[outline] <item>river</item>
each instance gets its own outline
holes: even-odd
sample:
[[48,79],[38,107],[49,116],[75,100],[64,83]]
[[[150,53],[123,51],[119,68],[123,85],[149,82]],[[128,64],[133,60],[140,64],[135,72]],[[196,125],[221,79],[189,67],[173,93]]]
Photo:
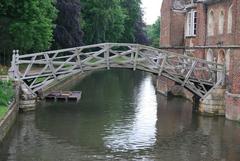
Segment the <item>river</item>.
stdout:
[[228,121],[223,117],[204,117],[192,112],[192,107],[191,103],[181,98],[167,97],[156,94],[153,84],[152,77],[150,74],[138,71],[122,70],[117,69],[108,71],[99,71],[91,74],[81,81],[71,86],[72,90],[82,90],[82,98],[78,104],[48,103],[41,103],[35,112],[20,114],[13,128],[8,136],[0,146],[0,161],[81,161],[113,160],[180,161],[240,161],[240,124],[235,122]]

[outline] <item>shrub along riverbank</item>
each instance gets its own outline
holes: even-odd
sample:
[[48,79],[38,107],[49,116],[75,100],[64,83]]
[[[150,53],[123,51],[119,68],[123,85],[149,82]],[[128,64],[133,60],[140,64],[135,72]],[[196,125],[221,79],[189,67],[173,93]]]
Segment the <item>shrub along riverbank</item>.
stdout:
[[8,106],[12,99],[14,95],[14,91],[13,87],[12,82],[8,81],[9,82],[5,81],[0,81],[0,119],[4,116],[8,109]]

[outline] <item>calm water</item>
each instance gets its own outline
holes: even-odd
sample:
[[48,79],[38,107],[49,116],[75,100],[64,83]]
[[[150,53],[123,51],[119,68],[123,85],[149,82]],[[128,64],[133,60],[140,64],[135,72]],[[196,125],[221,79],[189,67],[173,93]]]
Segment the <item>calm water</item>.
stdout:
[[111,71],[103,71],[94,73],[75,85],[73,89],[83,91],[82,99],[79,104],[53,104],[45,103],[41,104],[36,112],[21,114],[16,124],[6,140],[0,146],[0,161],[76,161],[81,160],[85,161],[108,160],[137,160],[184,161],[240,161],[240,124],[235,122],[227,121],[223,118],[202,117],[192,113],[192,108],[189,102],[179,98],[168,98],[156,95],[152,81],[151,76],[145,73],[125,70],[115,70]]

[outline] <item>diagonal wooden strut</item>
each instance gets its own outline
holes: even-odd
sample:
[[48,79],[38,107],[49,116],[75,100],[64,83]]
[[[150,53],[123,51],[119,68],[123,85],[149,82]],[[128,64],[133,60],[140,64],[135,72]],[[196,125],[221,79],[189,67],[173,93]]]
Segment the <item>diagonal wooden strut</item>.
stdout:
[[[215,88],[216,88],[224,83],[224,79],[216,81],[214,79],[218,73],[225,74],[224,65],[184,55],[162,50],[147,46],[136,44],[114,43],[105,43],[103,44],[99,44],[84,46],[73,48],[37,53],[24,55],[13,55],[12,64],[9,75],[13,78],[23,82],[24,86],[33,94],[39,90],[44,88],[53,82],[72,75],[78,73],[100,69],[121,68],[130,68],[136,71],[136,69],[149,72],[157,75],[166,77],[176,82],[194,93],[203,99]],[[27,66],[28,67],[19,72],[19,66]],[[33,66],[42,66],[36,71],[34,71]]]

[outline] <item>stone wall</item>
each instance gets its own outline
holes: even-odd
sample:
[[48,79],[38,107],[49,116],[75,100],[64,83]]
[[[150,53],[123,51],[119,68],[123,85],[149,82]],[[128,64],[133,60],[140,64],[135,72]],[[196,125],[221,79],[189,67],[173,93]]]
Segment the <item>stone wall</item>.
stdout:
[[156,88],[157,92],[158,92],[163,95],[167,96],[170,90],[175,84],[175,82],[170,80],[169,79],[162,76],[161,76],[157,78]]
[[8,111],[2,119],[0,119],[0,143],[3,140],[8,133],[11,128],[13,125],[17,117],[19,109],[19,99],[20,87],[20,83],[19,85],[16,81],[15,84],[15,101],[9,106],[9,110]]
[[188,100],[193,102],[193,95],[194,97],[193,93],[192,93],[183,87],[179,85],[175,85],[177,84],[173,81],[169,79],[162,76],[161,76],[157,78],[156,88],[157,92],[165,96],[168,96],[169,94],[175,96],[182,97],[188,99]]
[[169,91],[170,93],[171,94],[175,96],[182,97],[192,102],[195,100],[193,100],[194,94],[185,88],[179,85],[175,85],[171,87]]
[[[173,47],[178,44],[171,39],[174,38],[178,42],[183,36],[183,46],[191,47],[198,46],[214,46],[219,45],[220,47],[217,49],[200,49],[192,51],[185,50],[186,54],[190,54],[195,57],[203,59],[212,58],[208,61],[214,61],[220,63],[225,63],[227,71],[226,76],[226,91],[225,98],[221,96],[224,101],[216,101],[214,103],[210,101],[212,96],[215,98],[216,92],[209,96],[206,102],[202,102],[201,108],[204,112],[208,111],[211,113],[216,113],[215,107],[218,105],[222,106],[226,106],[226,109],[220,110],[221,115],[223,110],[226,110],[226,118],[233,120],[239,120],[240,116],[240,70],[240,49],[222,49],[221,46],[233,45],[240,45],[240,21],[239,17],[240,13],[240,0],[222,0],[216,1],[209,3],[199,2],[194,5],[187,8],[187,11],[193,9],[197,11],[197,32],[196,36],[185,37],[184,33],[182,33],[182,27],[181,23],[185,23],[187,18],[175,18],[180,13],[173,13],[172,6],[173,8],[173,0],[164,0],[163,3],[161,13],[162,13],[161,28],[161,46],[171,46]],[[212,25],[213,23],[213,34],[209,35],[208,28],[208,24],[211,19],[209,19],[210,12],[214,13],[213,14]],[[165,85],[160,85],[160,89],[164,89],[166,91],[167,86],[165,82]],[[209,57],[208,53],[212,53],[212,56]],[[213,109],[209,109],[211,103]],[[221,25],[223,28],[219,29]],[[176,26],[180,26],[179,29]],[[223,16],[223,22],[222,19],[222,14]],[[228,27],[231,26],[231,29]],[[182,53],[177,51],[175,52]],[[163,84],[162,80],[160,80]],[[171,26],[176,25],[173,27]]]
[[184,13],[178,12],[174,12],[172,8],[172,4],[173,4],[172,0],[163,0],[161,12],[161,29],[160,46],[174,46],[172,45],[178,46],[182,46],[184,41]]
[[10,109],[5,116],[5,117],[0,120],[0,142],[2,142],[2,141],[8,133],[15,121],[18,114],[18,103],[16,102],[12,104],[10,108]]
[[223,88],[217,88],[219,89],[214,89],[207,97],[205,100],[201,101],[200,100],[199,110],[201,114],[216,116],[218,115],[221,116],[225,116],[225,98],[224,100],[225,92],[226,90]]

